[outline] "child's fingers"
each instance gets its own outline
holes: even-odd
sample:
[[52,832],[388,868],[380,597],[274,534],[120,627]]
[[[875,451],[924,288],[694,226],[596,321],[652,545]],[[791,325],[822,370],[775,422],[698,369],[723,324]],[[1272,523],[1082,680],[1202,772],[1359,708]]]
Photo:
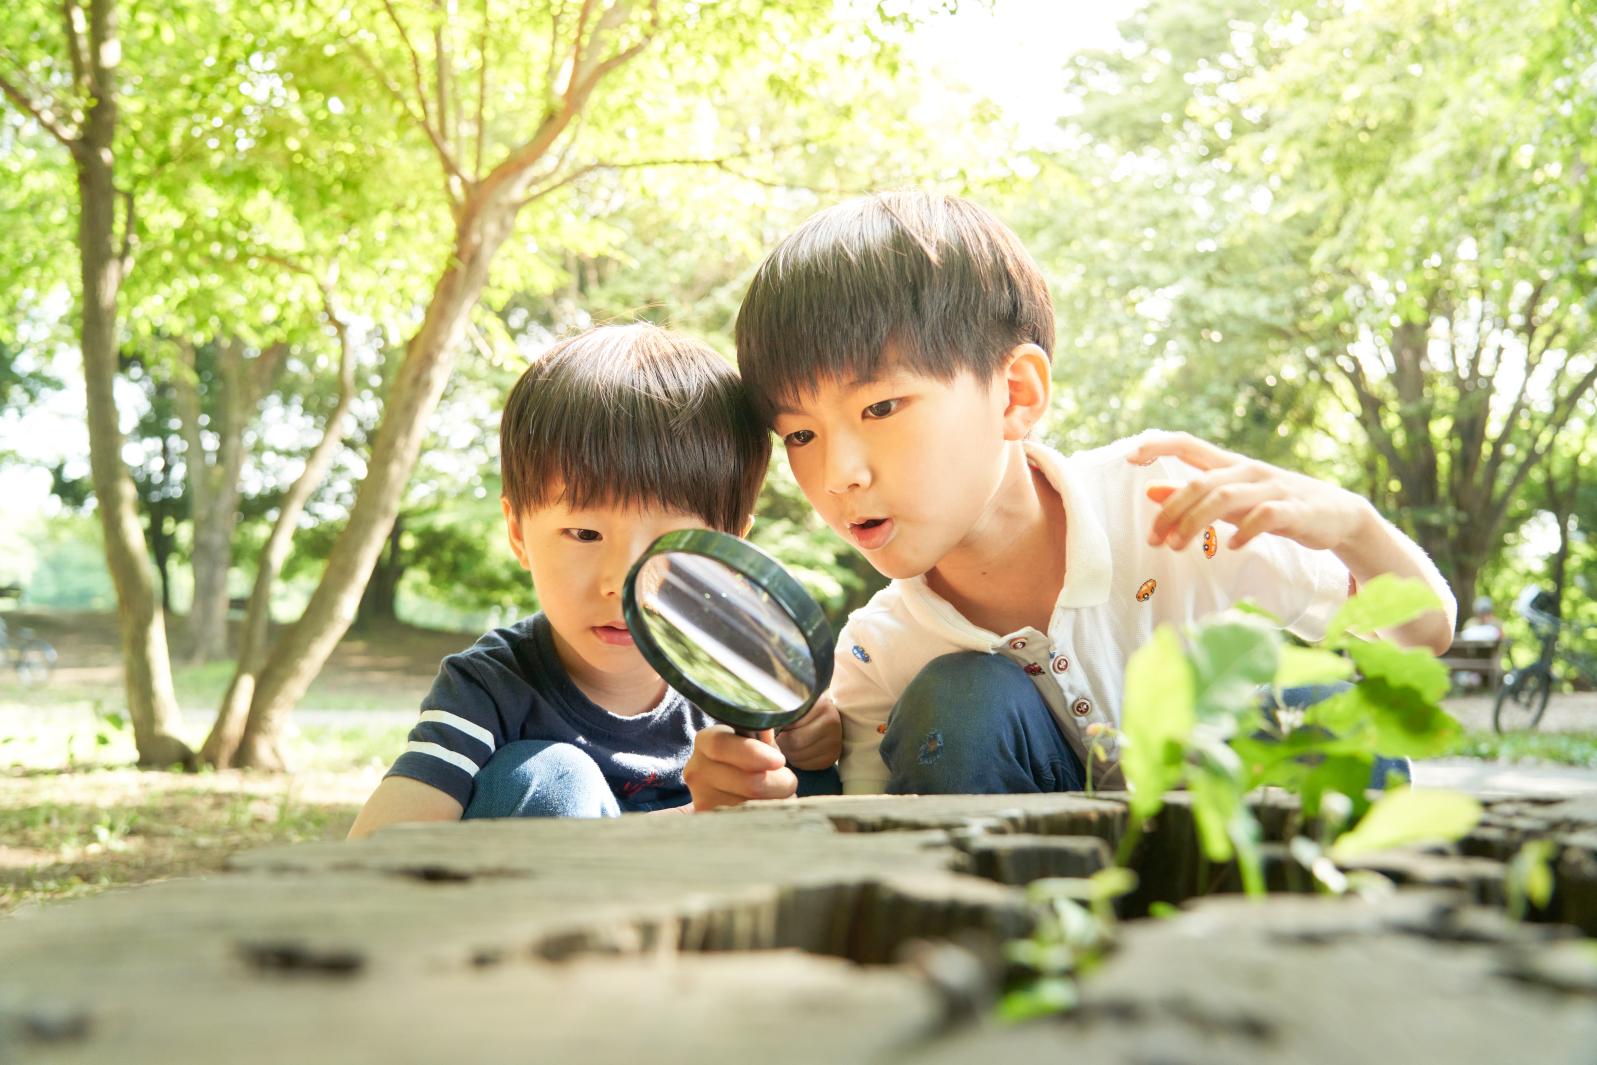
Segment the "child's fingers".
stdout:
[[1272,485],[1265,483],[1233,483],[1219,486],[1190,510],[1171,531],[1165,543],[1173,549],[1180,550],[1203,534],[1205,528],[1220,520],[1240,524],[1259,507],[1279,500],[1279,494]]
[[[739,735],[728,726],[718,724],[701,731],[695,738],[695,750],[709,760],[749,772],[763,772],[781,769],[786,762],[779,749],[767,740]],[[763,736],[770,737],[769,730]]]
[[740,804],[748,801],[790,798],[797,792],[797,776],[787,768],[767,773],[742,773],[729,771],[723,766],[720,770],[696,778],[690,788],[695,808],[704,809]]
[[1242,460],[1242,456],[1232,453],[1184,432],[1152,434],[1127,455],[1128,462],[1137,465],[1146,465],[1160,457],[1174,457],[1203,470],[1210,470],[1234,464]]
[[[1213,498],[1216,492],[1228,486],[1256,479],[1253,471],[1249,466],[1239,465],[1209,472],[1180,486],[1166,496],[1154,519],[1148,541],[1151,546],[1167,541],[1183,524],[1194,525],[1194,531],[1199,530],[1211,519],[1208,515],[1213,506]],[[1229,488],[1219,496],[1222,502],[1229,498]],[[1206,517],[1201,524],[1195,522],[1195,516]],[[1181,546],[1172,542],[1170,546]]]
[[1259,535],[1269,533],[1287,534],[1288,518],[1285,505],[1272,501],[1255,506],[1238,524],[1237,529],[1226,546],[1233,549],[1242,547]]
[[786,757],[788,765],[804,769],[816,768],[815,764],[828,765],[835,761],[841,749],[840,737],[823,733],[815,733],[805,737],[799,737],[796,741],[782,744],[782,750]]

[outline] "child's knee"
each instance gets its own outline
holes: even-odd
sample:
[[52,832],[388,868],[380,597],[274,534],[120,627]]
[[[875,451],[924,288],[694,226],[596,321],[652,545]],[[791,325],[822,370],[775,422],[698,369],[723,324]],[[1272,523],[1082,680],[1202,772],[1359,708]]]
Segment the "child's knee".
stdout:
[[980,719],[983,727],[991,728],[993,712],[1044,704],[1041,695],[1019,665],[1000,655],[980,652],[958,652],[935,658],[923,668],[904,690],[892,711],[890,729],[899,724],[968,726]]
[[525,740],[502,745],[477,774],[473,800],[467,811],[466,817],[541,816],[587,817],[616,816],[620,810],[600,767],[592,757],[571,743]]
[[486,780],[530,783],[537,777],[550,776],[585,777],[597,774],[602,780],[602,773],[594,760],[573,744],[534,740],[520,740],[505,744],[496,750],[476,776],[479,787]]
[[893,708],[881,746],[881,756],[891,770],[896,791],[939,791],[943,782],[972,780],[1003,745],[1002,738],[1023,717],[1049,714],[1046,704],[1019,665],[999,655],[976,652],[960,652],[933,659],[908,685]]

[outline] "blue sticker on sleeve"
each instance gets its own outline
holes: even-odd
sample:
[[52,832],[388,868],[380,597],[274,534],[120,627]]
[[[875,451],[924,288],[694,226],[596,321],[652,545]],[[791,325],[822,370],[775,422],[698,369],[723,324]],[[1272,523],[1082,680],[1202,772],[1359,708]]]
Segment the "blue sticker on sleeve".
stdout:
[[871,660],[870,655],[858,644],[852,646],[851,651],[854,657],[863,663],[869,663]]

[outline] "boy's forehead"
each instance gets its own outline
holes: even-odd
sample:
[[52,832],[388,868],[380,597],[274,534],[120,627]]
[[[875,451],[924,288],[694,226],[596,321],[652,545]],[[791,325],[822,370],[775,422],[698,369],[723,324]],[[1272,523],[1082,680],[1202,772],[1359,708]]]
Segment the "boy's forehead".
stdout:
[[890,383],[899,384],[911,381],[934,380],[934,376],[911,365],[886,353],[867,373],[846,373],[829,376],[819,382],[794,391],[777,402],[774,408],[775,414],[800,414],[829,402],[848,397],[863,389]]

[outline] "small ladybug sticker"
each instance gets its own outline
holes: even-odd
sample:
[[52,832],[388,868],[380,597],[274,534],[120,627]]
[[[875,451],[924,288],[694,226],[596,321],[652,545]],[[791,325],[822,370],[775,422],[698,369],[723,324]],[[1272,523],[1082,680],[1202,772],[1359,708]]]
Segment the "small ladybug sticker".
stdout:
[[885,735],[888,727],[885,721],[877,726],[876,730],[879,735]]
[[1044,667],[1037,663],[1028,663],[1024,666],[1024,670],[1028,675],[1035,676],[1041,675],[1045,672]]
[[1206,558],[1214,558],[1217,552],[1218,545],[1217,534],[1214,526],[1210,525],[1204,529],[1202,541],[1202,549]]
[[872,660],[870,656],[860,645],[852,645],[851,652],[854,657],[863,663],[868,663]]
[[1142,583],[1138,589],[1136,595],[1137,602],[1146,602],[1152,597],[1157,587],[1157,581],[1151,578]]

